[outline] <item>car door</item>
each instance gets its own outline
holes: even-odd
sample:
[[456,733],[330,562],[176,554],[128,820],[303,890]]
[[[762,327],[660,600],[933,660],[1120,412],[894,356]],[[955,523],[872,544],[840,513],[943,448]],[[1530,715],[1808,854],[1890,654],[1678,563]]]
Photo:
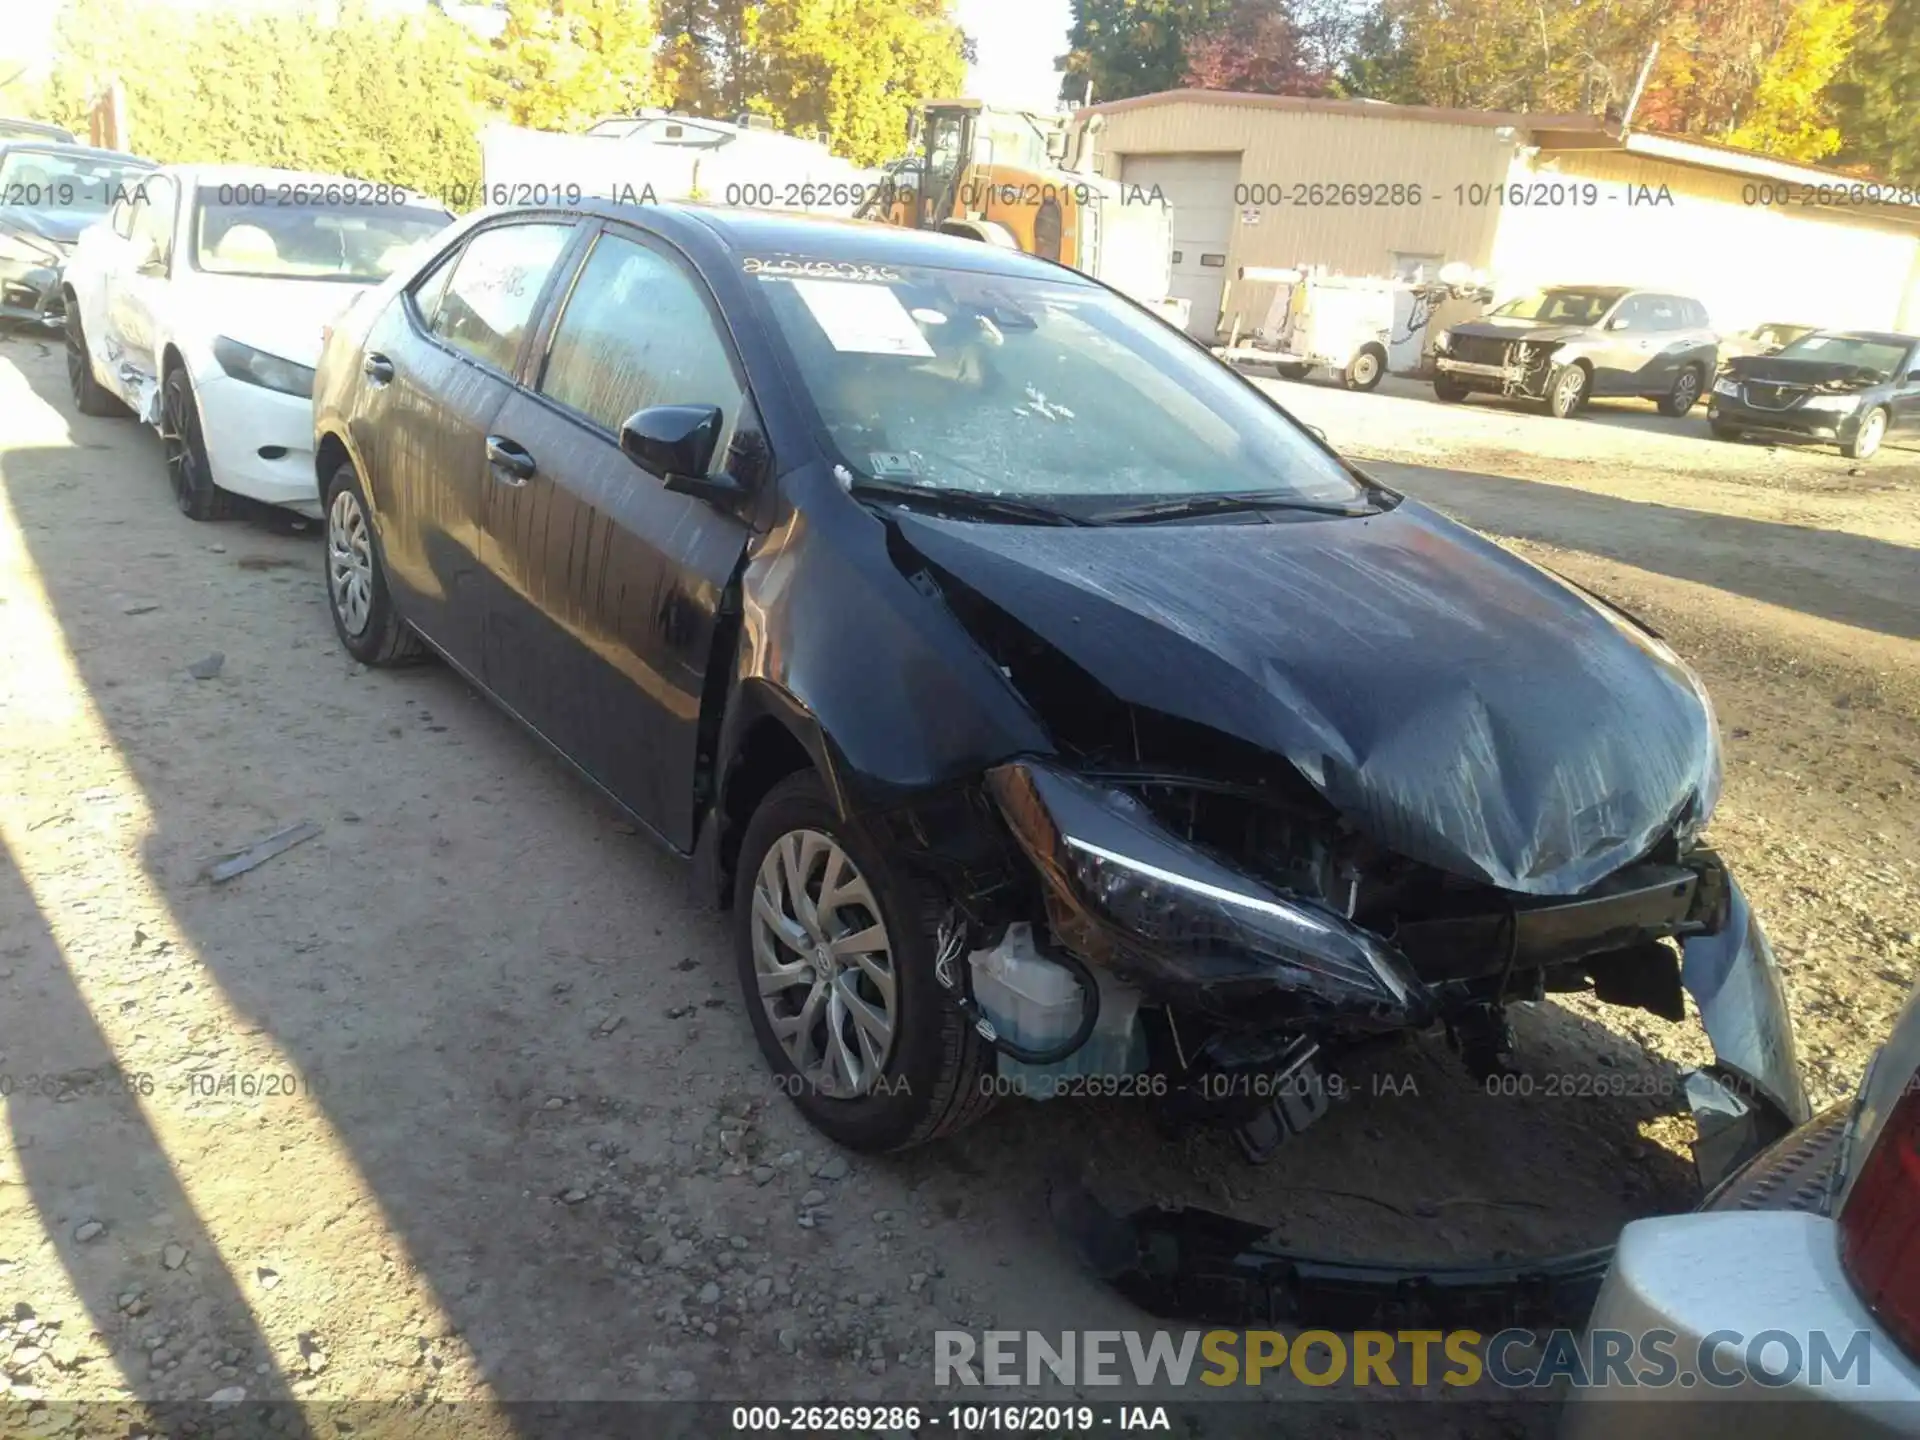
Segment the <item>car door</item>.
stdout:
[[1652,297],[1635,294],[1622,299],[1604,325],[1602,342],[1596,354],[1593,391],[1598,395],[1638,394],[1644,386],[1640,376],[1655,348]]
[[484,490],[488,483],[487,440],[493,418],[509,394],[540,303],[579,227],[573,220],[542,216],[504,221],[477,230],[426,272],[374,323],[362,348],[362,382],[348,426],[369,472],[365,479],[387,574],[407,618],[458,664],[479,675],[481,623],[487,606],[480,580],[479,537]]
[[483,554],[490,581],[483,675],[488,688],[677,849],[691,847],[698,729],[722,601],[751,529],[742,511],[674,492],[623,454],[617,436],[626,417],[650,405],[718,405],[724,425],[714,464],[757,492],[770,472],[764,436],[728,334],[707,286],[684,258],[654,235],[608,225],[594,239],[523,379],[493,422],[495,457],[484,504]]
[[1686,302],[1678,297],[1657,294],[1644,297],[1647,303],[1649,344],[1646,348],[1635,387],[1636,394],[1663,395],[1672,389],[1682,364],[1690,352],[1691,315]]
[[155,175],[145,178],[131,206],[130,231],[125,250],[109,273],[107,304],[109,333],[121,360],[132,365],[148,384],[157,385],[159,377],[157,340],[175,249],[182,188],[174,177]]
[[1908,351],[1901,369],[1894,377],[1892,395],[1889,405],[1889,433],[1911,436],[1920,435],[1920,344]]

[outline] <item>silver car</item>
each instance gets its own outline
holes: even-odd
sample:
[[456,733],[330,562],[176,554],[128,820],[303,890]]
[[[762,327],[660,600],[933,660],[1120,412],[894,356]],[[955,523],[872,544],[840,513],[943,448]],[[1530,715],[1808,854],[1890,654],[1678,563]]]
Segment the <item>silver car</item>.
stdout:
[[1614,286],[1557,286],[1506,300],[1479,319],[1444,330],[1435,338],[1434,393],[1442,401],[1461,401],[1474,391],[1543,402],[1550,415],[1567,419],[1596,397],[1641,397],[1658,402],[1662,414],[1677,418],[1690,413],[1718,368],[1718,338],[1700,301],[1669,293]]
[[1915,990],[1853,1100],[1828,1109],[1727,1177],[1695,1214],[1644,1219],[1626,1226],[1589,1323],[1585,1355],[1598,1356],[1612,1340],[1622,1360],[1603,1376],[1598,1362],[1562,1412],[1561,1440],[1594,1440],[1628,1434],[1643,1440],[1807,1440],[1920,1435],[1920,1088],[1920,990]]

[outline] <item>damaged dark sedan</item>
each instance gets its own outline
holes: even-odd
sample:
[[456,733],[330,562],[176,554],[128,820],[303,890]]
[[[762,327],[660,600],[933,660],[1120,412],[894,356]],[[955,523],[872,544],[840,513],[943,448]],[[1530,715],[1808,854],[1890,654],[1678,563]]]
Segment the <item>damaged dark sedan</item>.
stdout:
[[1776,964],[1737,884],[1700,838],[1721,786],[1716,721],[1701,683],[1667,645],[1626,615],[1358,472],[1256,388],[1146,311],[1072,270],[967,240],[761,213],[594,206],[473,216],[335,325],[315,382],[319,498],[327,514],[327,593],[341,643],[368,664],[438,652],[694,866],[705,896],[732,909],[739,979],[765,1060],[817,1128],[856,1148],[895,1149],[953,1131],[1003,1094],[1137,1093],[1233,1128],[1256,1160],[1327,1108],[1319,1083],[1349,1049],[1384,1036],[1444,1028],[1467,1066],[1490,1075],[1511,1063],[1509,1005],[1576,989],[1678,1019],[1690,991],[1719,1058],[1687,1087],[1725,1163],[1807,1116]]
[[1887,439],[1920,437],[1920,337],[1896,332],[1823,330],[1807,334],[1769,355],[1733,358],[1714,383],[1709,401],[1709,421],[1716,438],[1736,440],[1747,434],[1834,444],[1850,459],[1866,459],[1876,454]]

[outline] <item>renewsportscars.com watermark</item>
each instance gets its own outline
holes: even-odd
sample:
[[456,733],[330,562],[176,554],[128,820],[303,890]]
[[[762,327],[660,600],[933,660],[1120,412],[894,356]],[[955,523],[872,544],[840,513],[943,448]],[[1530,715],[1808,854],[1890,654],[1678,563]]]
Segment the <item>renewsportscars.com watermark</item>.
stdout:
[[1036,1386],[1051,1382],[1074,1386],[1207,1387],[1291,1386],[1368,1388],[1493,1386],[1510,1391],[1558,1387],[1695,1388],[1867,1387],[1872,1382],[1872,1332],[1718,1331],[1688,1342],[1670,1330],[1502,1331],[1487,1335],[1471,1330],[1327,1331],[1221,1330],[1209,1331],[936,1331],[933,1352],[934,1382],[939,1387]]

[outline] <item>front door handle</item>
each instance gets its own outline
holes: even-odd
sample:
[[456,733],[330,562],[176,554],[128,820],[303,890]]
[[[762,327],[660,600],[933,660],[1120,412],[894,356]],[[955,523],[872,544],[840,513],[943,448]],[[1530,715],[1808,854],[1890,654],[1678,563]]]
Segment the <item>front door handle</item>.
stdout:
[[396,372],[390,358],[378,353],[369,353],[363,361],[363,372],[377,385],[384,385],[392,381]]
[[487,459],[495,479],[503,483],[515,486],[523,485],[535,474],[536,466],[532,455],[516,442],[501,435],[489,435],[486,440]]

